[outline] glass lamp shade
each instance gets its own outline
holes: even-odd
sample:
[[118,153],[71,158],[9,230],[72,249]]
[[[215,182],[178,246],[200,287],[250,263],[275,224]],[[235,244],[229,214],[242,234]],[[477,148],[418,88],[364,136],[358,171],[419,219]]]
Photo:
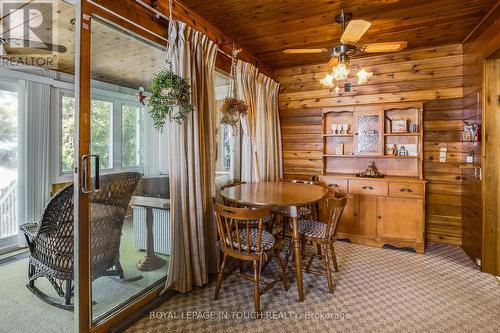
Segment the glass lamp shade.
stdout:
[[351,70],[347,69],[346,65],[342,63],[340,63],[333,69],[332,74],[335,80],[339,81],[342,80],[346,79]]
[[356,75],[357,75],[358,79],[358,84],[362,84],[366,82],[367,82],[368,78],[370,78],[373,74],[373,72],[367,72],[363,67],[362,69],[358,71]]
[[334,79],[330,74],[326,74],[326,76],[322,79],[319,81],[326,87],[334,87],[333,80]]

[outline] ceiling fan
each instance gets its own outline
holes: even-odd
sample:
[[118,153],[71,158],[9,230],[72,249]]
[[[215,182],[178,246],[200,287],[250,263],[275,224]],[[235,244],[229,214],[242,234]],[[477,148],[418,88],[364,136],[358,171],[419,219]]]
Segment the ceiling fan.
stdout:
[[[45,52],[52,52],[65,53],[67,50],[66,46],[54,44],[21,39],[17,38],[6,38],[0,37],[0,54],[2,50],[7,54],[14,53],[18,54],[19,53],[25,54]],[[9,45],[14,44],[19,47],[14,48]],[[23,45],[29,45],[26,47]]]
[[348,65],[350,57],[361,54],[368,53],[399,52],[408,46],[406,41],[388,42],[364,44],[358,44],[359,41],[371,26],[370,22],[363,20],[352,20],[352,13],[345,13],[343,11],[335,17],[336,22],[342,24],[342,35],[340,39],[340,43],[332,48],[300,49],[287,49],[282,52],[289,54],[303,54],[326,53],[330,54],[332,58],[329,63],[330,66],[334,66],[340,63]]

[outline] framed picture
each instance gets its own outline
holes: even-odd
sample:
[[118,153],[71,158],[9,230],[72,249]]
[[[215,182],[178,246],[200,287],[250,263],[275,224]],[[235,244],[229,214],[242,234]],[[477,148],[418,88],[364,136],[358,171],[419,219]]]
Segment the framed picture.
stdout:
[[385,155],[391,156],[395,156],[397,151],[396,144],[386,144]]
[[394,133],[407,133],[408,129],[407,123],[408,124],[407,120],[392,120],[391,128],[391,132]]

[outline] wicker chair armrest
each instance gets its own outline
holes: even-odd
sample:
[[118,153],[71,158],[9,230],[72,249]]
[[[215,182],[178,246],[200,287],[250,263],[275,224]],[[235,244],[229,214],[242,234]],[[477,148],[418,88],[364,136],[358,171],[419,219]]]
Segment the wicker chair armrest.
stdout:
[[39,224],[35,223],[28,223],[20,226],[20,230],[25,233],[31,243],[36,237],[37,237],[39,229]]

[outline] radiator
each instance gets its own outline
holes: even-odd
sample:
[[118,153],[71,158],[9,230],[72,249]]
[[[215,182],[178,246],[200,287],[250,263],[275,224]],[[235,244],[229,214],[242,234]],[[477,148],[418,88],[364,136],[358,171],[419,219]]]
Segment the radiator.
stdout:
[[[170,210],[158,209],[153,208],[153,229],[154,251],[161,254],[170,255],[171,247],[170,215]],[[137,249],[146,250],[147,237],[146,220],[146,209],[142,207],[135,207],[133,209],[133,226],[134,244]]]

